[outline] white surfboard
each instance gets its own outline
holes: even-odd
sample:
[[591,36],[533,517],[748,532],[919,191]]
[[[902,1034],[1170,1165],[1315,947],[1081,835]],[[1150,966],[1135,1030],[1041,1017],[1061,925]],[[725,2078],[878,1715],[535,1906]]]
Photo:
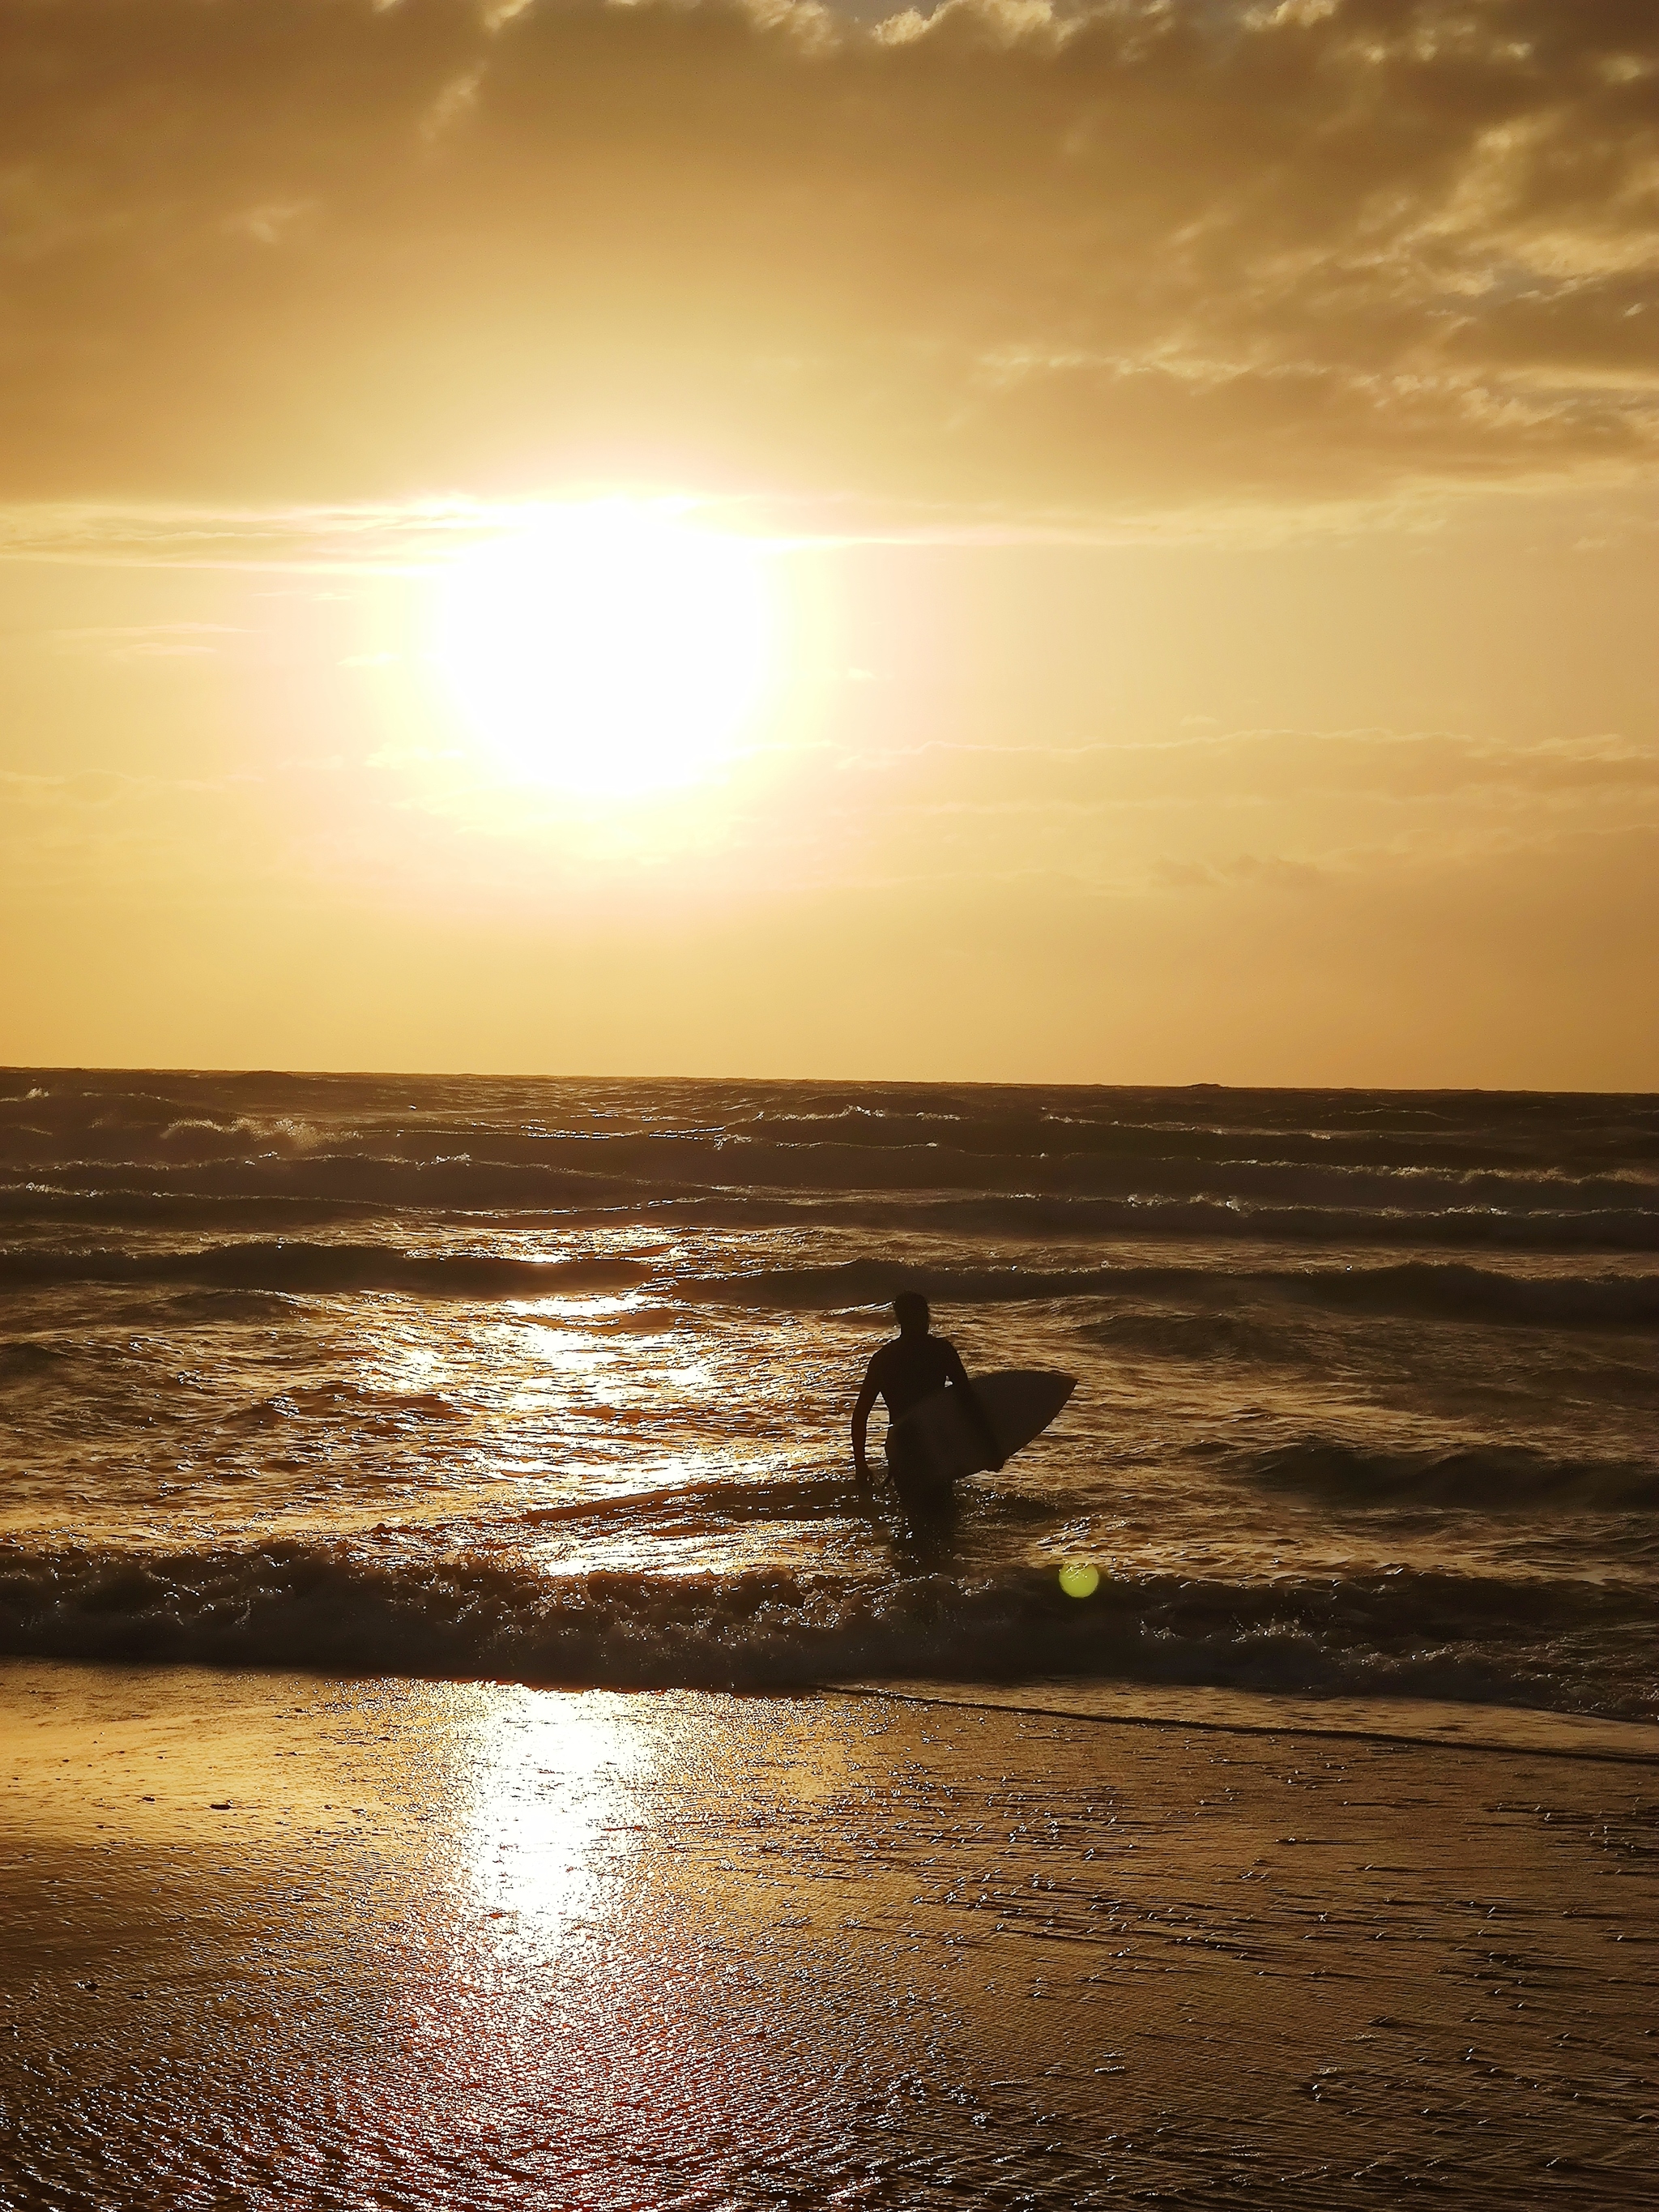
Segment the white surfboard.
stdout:
[[[926,1398],[892,1425],[888,1437],[889,1463],[902,1490],[918,1487],[944,1494],[953,1482],[986,1468],[991,1463],[983,1437],[953,1389],[946,1387]],[[1003,1370],[971,1378],[1005,1460],[1042,1432],[1060,1411],[1075,1389],[1075,1377],[1046,1370]]]

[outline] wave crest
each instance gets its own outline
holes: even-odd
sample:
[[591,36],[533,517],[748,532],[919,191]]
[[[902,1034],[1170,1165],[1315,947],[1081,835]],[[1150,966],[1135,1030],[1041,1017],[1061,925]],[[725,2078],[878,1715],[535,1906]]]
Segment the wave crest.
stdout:
[[927,1269],[862,1260],[814,1267],[766,1270],[743,1275],[684,1279],[677,1285],[682,1297],[744,1305],[830,1310],[887,1304],[901,1289],[916,1289],[938,1305],[1181,1296],[1200,1305],[1273,1299],[1361,1313],[1390,1313],[1543,1326],[1644,1326],[1659,1322],[1659,1276],[1610,1273],[1598,1277],[1527,1276],[1451,1263],[1412,1261],[1375,1267],[1260,1268],[1120,1267],[1065,1271],[1005,1267]]
[[1050,1674],[1331,1694],[1393,1694],[1516,1704],[1630,1718],[1659,1717],[1650,1668],[1640,1664],[1659,1627],[1659,1599],[1601,1582],[1513,1583],[1405,1569],[1343,1579],[1247,1581],[1108,1574],[1095,1597],[1080,1604],[1064,1596],[1052,1571],[1033,1568],[972,1583],[939,1572],[878,1583],[769,1569],[690,1577],[608,1571],[555,1577],[498,1558],[459,1553],[382,1559],[344,1545],[294,1541],[187,1554],[0,1547],[0,1652],[37,1656],[309,1667],[334,1671],[479,1675],[573,1685],[764,1686],[854,1677],[1009,1679]]
[[1353,1507],[1398,1508],[1407,1505],[1498,1511],[1566,1510],[1626,1512],[1659,1510],[1659,1468],[1631,1462],[1559,1459],[1533,1449],[1491,1445],[1415,1453],[1385,1453],[1318,1437],[1269,1452],[1248,1470],[1261,1486]]
[[326,1292],[377,1291],[464,1297],[534,1297],[564,1291],[632,1287],[651,1271],[637,1261],[600,1256],[529,1260],[489,1254],[418,1254],[379,1245],[281,1241],[228,1244],[190,1251],[155,1253],[19,1250],[0,1253],[0,1287],[21,1288],[76,1284],[183,1285],[240,1291]]

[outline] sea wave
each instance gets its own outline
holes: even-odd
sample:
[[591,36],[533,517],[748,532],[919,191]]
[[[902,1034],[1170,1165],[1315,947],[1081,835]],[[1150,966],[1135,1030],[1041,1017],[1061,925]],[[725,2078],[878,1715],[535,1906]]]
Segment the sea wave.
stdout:
[[1403,1570],[1340,1578],[1250,1582],[1109,1573],[1090,1600],[1068,1599],[1052,1571],[1030,1567],[975,1583],[934,1572],[876,1582],[771,1570],[690,1576],[605,1571],[555,1576],[492,1553],[376,1557],[360,1546],[293,1541],[191,1553],[0,1545],[0,1652],[88,1658],[316,1667],[326,1670],[501,1677],[565,1684],[772,1686],[858,1676],[1010,1680],[1040,1674],[1344,1694],[1407,1695],[1516,1704],[1642,1720],[1659,1716],[1650,1668],[1641,1662],[1659,1628],[1659,1598],[1603,1582],[1507,1582]]
[[1150,1187],[1113,1196],[1042,1190],[785,1190],[762,1182],[739,1190],[661,1179],[649,1183],[596,1173],[480,1163],[330,1160],[327,1173],[258,1168],[150,1179],[136,1163],[113,1170],[61,1167],[39,1178],[0,1184],[0,1220],[232,1231],[417,1213],[557,1220],[568,1227],[649,1215],[683,1228],[823,1225],[879,1236],[902,1233],[1054,1240],[1116,1238],[1625,1253],[1659,1249],[1659,1206],[1638,1204],[1641,1185],[1621,1189],[1617,1205],[1544,1205],[1535,1201],[1568,1193],[1540,1185],[1518,1194],[1430,1207],[1422,1191],[1376,1206],[1273,1204],[1225,1193],[1172,1196]]
[[726,1273],[666,1273],[647,1257],[581,1254],[531,1258],[474,1251],[414,1252],[390,1244],[280,1239],[167,1251],[19,1246],[0,1251],[0,1290],[85,1285],[178,1285],[246,1292],[317,1293],[377,1291],[453,1298],[535,1297],[649,1285],[659,1298],[760,1309],[835,1311],[885,1304],[902,1289],[917,1289],[939,1306],[1058,1302],[1172,1300],[1210,1307],[1279,1302],[1346,1312],[1428,1316],[1446,1320],[1557,1327],[1650,1327],[1659,1322],[1659,1274],[1532,1275],[1425,1260],[1373,1266],[1247,1267],[1127,1265],[1061,1270],[993,1265],[927,1267],[871,1259]]
[[0,1288],[30,1288],[82,1284],[185,1285],[228,1290],[321,1293],[374,1290],[450,1297],[534,1297],[562,1292],[631,1288],[651,1272],[643,1263],[623,1258],[590,1257],[535,1260],[476,1253],[416,1254],[381,1245],[295,1242],[218,1245],[181,1252],[18,1249],[0,1252]]
[[40,1161],[0,1188],[0,1206],[19,1213],[43,1205],[118,1207],[165,1217],[168,1207],[288,1204],[385,1211],[435,1208],[462,1211],[540,1210],[577,1205],[631,1202],[653,1192],[702,1188],[701,1182],[603,1171],[590,1146],[586,1154],[566,1165],[476,1158],[465,1152],[430,1157],[346,1152],[316,1152],[296,1158],[272,1156],[177,1165],[128,1159]]
[[676,1285],[682,1297],[738,1304],[831,1310],[885,1303],[900,1289],[916,1289],[939,1305],[1180,1296],[1197,1304],[1275,1299],[1361,1313],[1428,1315],[1444,1319],[1552,1326],[1641,1327],[1659,1323],[1659,1275],[1532,1276],[1426,1261],[1369,1267],[1237,1269],[1183,1266],[1048,1270],[1008,1267],[908,1268],[864,1260],[812,1267],[763,1270],[745,1274],[683,1279]]
[[1384,1451],[1310,1437],[1263,1454],[1241,1455],[1240,1473],[1262,1486],[1348,1507],[1440,1507],[1500,1512],[1551,1510],[1624,1512],[1659,1510],[1659,1463],[1558,1457],[1537,1449],[1491,1445],[1426,1451]]
[[1619,1177],[1659,1164],[1651,1099],[1532,1095],[1054,1087],[821,1085],[520,1081],[509,1079],[152,1073],[139,1077],[20,1070],[0,1122],[0,1157],[14,1159],[303,1162],[322,1151],[401,1155],[414,1164],[482,1150],[501,1161],[616,1171],[651,1182],[664,1173],[725,1183],[771,1180],[835,1186],[956,1180],[997,1184],[999,1162],[1019,1172],[1046,1161],[1059,1173],[1129,1170],[1156,1186],[1190,1189],[1182,1176],[1313,1176],[1321,1192],[1331,1175]]

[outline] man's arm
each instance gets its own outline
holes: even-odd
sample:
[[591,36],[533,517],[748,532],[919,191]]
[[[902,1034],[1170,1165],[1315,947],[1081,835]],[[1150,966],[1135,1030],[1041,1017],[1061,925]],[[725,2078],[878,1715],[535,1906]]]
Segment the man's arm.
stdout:
[[866,1445],[868,1418],[878,1393],[878,1366],[880,1356],[878,1352],[872,1357],[855,1402],[851,1419],[851,1431],[855,1478],[860,1487],[867,1488],[871,1483]]
[[975,1425],[988,1455],[988,1465],[993,1471],[1000,1471],[1006,1456],[982,1403],[954,1346],[946,1340],[941,1340],[945,1357],[946,1370],[952,1389],[962,1392],[965,1408]]

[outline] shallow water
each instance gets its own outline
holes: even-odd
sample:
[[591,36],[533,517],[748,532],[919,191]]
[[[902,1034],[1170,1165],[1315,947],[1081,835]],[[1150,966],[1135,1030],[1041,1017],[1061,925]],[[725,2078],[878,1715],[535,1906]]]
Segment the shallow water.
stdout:
[[[0,1650],[613,1682],[781,1684],[833,1677],[1054,1678],[1313,1697],[1465,1701],[1653,1722],[1659,1608],[1659,1101],[1644,1098],[32,1073],[0,1079],[0,1400],[7,1480],[0,1519]],[[1000,1474],[969,1485],[955,1528],[923,1534],[850,1510],[846,1417],[895,1287],[919,1284],[970,1367],[1054,1366],[1079,1378],[1060,1420]],[[1092,1598],[1066,1598],[1055,1570],[1081,1556],[1103,1571]]]

